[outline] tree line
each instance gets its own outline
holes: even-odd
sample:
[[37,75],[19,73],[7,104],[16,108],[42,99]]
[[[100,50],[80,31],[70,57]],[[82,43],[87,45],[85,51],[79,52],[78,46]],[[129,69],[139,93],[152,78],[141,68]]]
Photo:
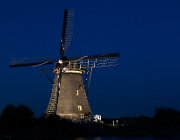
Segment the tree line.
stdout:
[[[125,117],[113,119],[103,119],[103,123],[99,123],[91,122],[87,123],[81,122],[73,122],[59,118],[59,116],[53,115],[48,117],[48,118],[43,115],[40,117],[35,117],[33,111],[28,107],[24,105],[12,106],[14,105],[7,105],[0,114],[0,139],[42,139],[55,139],[64,138],[64,139],[77,137],[82,136],[106,136],[137,135],[170,135],[179,134],[180,128],[180,112],[172,108],[164,107],[157,108],[153,116],[153,117],[142,116],[136,117]],[[114,123],[114,119],[116,122]]]

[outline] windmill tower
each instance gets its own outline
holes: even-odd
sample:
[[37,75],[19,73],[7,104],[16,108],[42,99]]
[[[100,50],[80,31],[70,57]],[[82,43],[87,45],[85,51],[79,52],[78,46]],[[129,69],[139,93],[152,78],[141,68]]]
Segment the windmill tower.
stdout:
[[40,66],[50,64],[55,64],[54,69],[54,77],[53,86],[48,106],[45,112],[47,116],[53,114],[55,114],[61,117],[66,119],[77,120],[81,119],[90,120],[92,119],[92,113],[87,99],[85,87],[83,79],[83,75],[95,68],[114,66],[118,64],[119,57],[119,53],[104,54],[98,55],[87,56],[83,56],[72,58],[68,58],[65,54],[67,48],[71,45],[72,35],[72,27],[73,15],[73,11],[65,8],[64,12],[64,16],[62,28],[60,55],[61,55],[60,59],[44,59],[46,58],[38,59],[17,59],[11,62],[10,67],[33,66]]

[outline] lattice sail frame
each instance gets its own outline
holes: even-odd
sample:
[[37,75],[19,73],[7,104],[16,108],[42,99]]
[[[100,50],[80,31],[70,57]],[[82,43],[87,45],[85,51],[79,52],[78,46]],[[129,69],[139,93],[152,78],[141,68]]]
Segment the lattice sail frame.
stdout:
[[65,67],[71,70],[78,70],[92,68],[99,68],[104,67],[117,66],[119,61],[119,58],[105,58],[101,59],[87,59],[83,60],[82,58],[82,60],[68,61],[68,63]]
[[61,43],[60,51],[60,55],[63,56],[64,56],[65,52],[67,52],[67,50],[71,45],[73,33],[73,28],[74,14],[74,10],[72,9],[65,9],[64,12],[64,18],[62,28],[61,40],[60,45]]

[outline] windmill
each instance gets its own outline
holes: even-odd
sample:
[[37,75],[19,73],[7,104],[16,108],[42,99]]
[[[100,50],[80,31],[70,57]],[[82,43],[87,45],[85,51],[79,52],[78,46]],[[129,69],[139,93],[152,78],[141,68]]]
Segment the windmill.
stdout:
[[93,68],[97,68],[114,66],[118,65],[119,57],[119,53],[114,53],[97,55],[87,56],[83,56],[72,58],[68,58],[66,55],[66,49],[71,46],[72,37],[73,19],[73,10],[69,9],[64,9],[64,16],[62,28],[60,52],[60,59],[51,59],[47,58],[37,59],[16,59],[11,62],[10,67],[36,66],[41,66],[49,64],[54,64],[54,78],[52,90],[48,106],[45,112],[46,116],[53,114],[55,114],[61,117],[66,119],[77,120],[81,119],[92,120],[92,113],[87,99],[85,87],[83,79],[83,75],[87,74],[91,72]]

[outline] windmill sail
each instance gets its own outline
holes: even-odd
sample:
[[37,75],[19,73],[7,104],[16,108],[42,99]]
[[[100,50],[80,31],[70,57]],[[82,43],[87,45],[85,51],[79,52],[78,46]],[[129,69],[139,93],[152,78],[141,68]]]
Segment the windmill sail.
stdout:
[[9,66],[12,67],[18,67],[33,66],[37,66],[41,65],[52,64],[58,60],[47,58],[15,58],[17,59],[13,59],[10,64]]
[[65,55],[65,49],[66,51],[68,47],[69,48],[71,44],[73,32],[73,17],[74,11],[71,9],[65,9],[64,12],[64,17],[62,29],[61,42],[60,53],[62,57]]
[[67,62],[68,64],[68,68],[71,69],[81,69],[92,68],[105,67],[114,66],[118,65],[119,61],[119,58],[120,54],[118,53],[113,53],[109,54],[104,54],[98,55],[86,56],[69,59]]

